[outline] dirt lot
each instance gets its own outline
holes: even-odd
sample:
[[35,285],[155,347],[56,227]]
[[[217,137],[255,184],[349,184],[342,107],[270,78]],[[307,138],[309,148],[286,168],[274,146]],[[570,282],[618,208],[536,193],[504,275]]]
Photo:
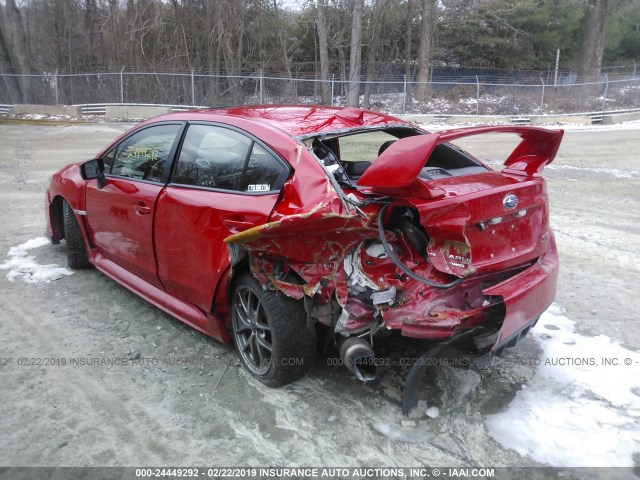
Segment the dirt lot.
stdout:
[[[519,390],[536,376],[535,366],[516,360],[540,356],[540,346],[531,336],[490,367],[468,371],[441,367],[430,374],[415,427],[403,426],[399,404],[403,370],[382,370],[379,381],[360,384],[343,368],[330,366],[325,355],[307,377],[285,388],[266,389],[243,370],[234,351],[186,327],[96,271],[85,269],[46,284],[7,280],[6,271],[0,271],[0,357],[7,359],[0,368],[0,466],[200,465],[445,466],[540,466],[539,460],[504,447],[488,433],[486,418],[507,408]],[[568,131],[554,166],[545,170],[551,198],[551,221],[557,236],[562,265],[557,301],[583,336],[606,335],[637,351],[640,347],[635,301],[640,281],[640,157],[640,127],[630,128],[592,128]],[[43,195],[50,174],[67,163],[90,158],[129,124],[54,125],[0,123],[0,263],[11,248],[44,234]],[[64,245],[47,245],[28,251],[39,264],[65,265]],[[99,360],[92,365],[18,365],[18,358],[34,358]],[[486,138],[464,145],[484,158],[490,158],[497,140]],[[103,366],[102,359],[125,358],[125,365]],[[437,419],[424,416],[426,405],[440,408]],[[640,378],[638,366],[633,366],[628,378]],[[640,466],[637,444],[632,463]]]

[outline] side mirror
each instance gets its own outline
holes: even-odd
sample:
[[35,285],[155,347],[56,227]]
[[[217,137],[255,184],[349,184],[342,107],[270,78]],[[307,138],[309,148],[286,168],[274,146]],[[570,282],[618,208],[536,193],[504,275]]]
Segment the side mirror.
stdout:
[[106,179],[104,173],[104,163],[101,158],[97,158],[87,161],[80,165],[80,172],[81,176],[84,180],[88,180],[97,179],[97,185],[100,189],[104,187],[106,183]]

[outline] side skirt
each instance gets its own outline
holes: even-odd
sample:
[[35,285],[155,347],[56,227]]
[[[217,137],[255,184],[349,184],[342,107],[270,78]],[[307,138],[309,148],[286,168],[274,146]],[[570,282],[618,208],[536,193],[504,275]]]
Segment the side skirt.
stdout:
[[224,343],[230,343],[230,338],[221,319],[210,314],[204,312],[192,305],[146,282],[93,250],[91,260],[97,269],[134,293],[167,313],[194,328]]

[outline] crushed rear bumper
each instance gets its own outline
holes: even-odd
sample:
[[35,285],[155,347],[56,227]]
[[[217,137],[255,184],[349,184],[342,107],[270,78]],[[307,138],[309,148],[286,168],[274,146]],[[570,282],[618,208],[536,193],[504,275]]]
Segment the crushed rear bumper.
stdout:
[[[500,355],[505,348],[513,346],[532,328],[539,317],[552,303],[555,296],[559,266],[557,252],[553,235],[550,230],[541,241],[545,242],[543,253],[536,261],[499,281],[494,283],[490,274],[472,279],[449,290],[452,300],[458,297],[478,283],[489,282],[489,285],[481,288],[481,297],[491,301],[485,305],[472,309],[446,308],[433,309],[426,312],[420,301],[409,302],[383,313],[388,328],[400,330],[403,336],[445,342],[454,342],[462,335],[469,339],[468,331],[480,326],[474,338],[477,350],[483,354],[489,349],[495,354]],[[442,295],[447,295],[447,291],[443,291]]]
[[555,297],[559,267],[557,251],[553,235],[550,231],[544,240],[548,244],[544,255],[535,263],[525,270],[505,281],[483,290],[485,295],[502,297],[505,308],[505,317],[496,341],[491,350],[492,355],[500,355],[504,350],[517,344],[535,324],[540,316],[551,304]]

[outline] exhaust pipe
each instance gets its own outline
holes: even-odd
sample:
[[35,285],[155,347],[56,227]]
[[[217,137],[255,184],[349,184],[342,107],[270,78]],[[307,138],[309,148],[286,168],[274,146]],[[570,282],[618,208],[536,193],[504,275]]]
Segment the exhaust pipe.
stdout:
[[338,342],[339,352],[344,363],[348,370],[355,374],[358,379],[364,382],[374,380],[376,375],[376,365],[374,352],[371,344],[362,338],[356,337],[341,338]]

